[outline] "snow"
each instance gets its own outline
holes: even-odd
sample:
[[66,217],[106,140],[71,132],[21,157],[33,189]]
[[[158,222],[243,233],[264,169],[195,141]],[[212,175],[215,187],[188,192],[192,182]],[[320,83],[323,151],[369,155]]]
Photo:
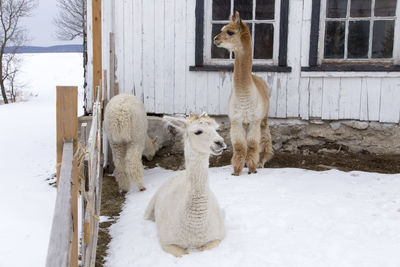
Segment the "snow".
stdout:
[[209,169],[210,185],[224,211],[227,236],[216,249],[203,252],[195,251],[178,259],[162,251],[157,239],[156,223],[143,219],[144,211],[150,199],[160,185],[171,175],[172,171],[157,168],[144,171],[144,182],[148,190],[143,192],[132,191],[127,194],[126,202],[118,222],[111,227],[112,240],[110,244],[106,266],[110,267],[135,266],[179,266],[204,267],[259,266],[290,267],[331,266],[396,267],[400,266],[400,174],[389,175],[360,172],[343,172],[335,170],[320,172],[298,169],[263,169],[252,175],[231,176],[231,166]]
[[[210,169],[210,184],[225,214],[227,235],[218,248],[203,252],[194,252],[179,259],[163,252],[159,246],[155,223],[143,220],[144,210],[155,191],[173,172],[159,168],[146,170],[144,180],[148,190],[144,192],[132,191],[128,193],[124,209],[118,221],[111,229],[112,240],[106,265],[110,267],[123,266],[220,266],[259,266],[290,267],[315,266],[400,267],[400,174],[386,175],[373,173],[355,172],[346,173],[338,171],[317,172],[297,169],[262,169],[255,175],[230,176],[231,166]],[[82,107],[82,93],[83,75],[81,54],[35,54],[25,56],[20,80],[28,86],[23,90],[28,101],[0,106],[0,120],[1,124],[0,139],[0,201],[1,205],[0,236],[0,267],[44,266],[53,214],[56,191],[46,180],[55,174],[55,85],[78,85],[80,101],[78,107]]]
[[[79,108],[83,105],[83,92],[81,87],[83,80],[82,54],[76,53],[66,54],[24,54],[20,77],[20,82],[27,85],[22,89],[27,101],[4,105],[0,105],[0,120],[1,124],[0,139],[0,161],[1,171],[0,180],[1,184],[0,191],[1,214],[0,227],[0,267],[16,266],[44,266],[46,257],[56,194],[55,188],[50,186],[46,179],[50,178],[55,174],[56,156],[56,123],[55,119],[56,101],[56,85],[79,85]],[[80,108],[79,115],[84,112]]]

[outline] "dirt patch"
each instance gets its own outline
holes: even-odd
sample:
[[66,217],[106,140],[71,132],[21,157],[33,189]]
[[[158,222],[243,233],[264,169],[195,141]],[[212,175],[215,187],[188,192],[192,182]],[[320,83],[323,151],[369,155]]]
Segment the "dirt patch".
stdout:
[[[339,146],[335,144],[328,144],[322,147],[320,146],[309,146],[300,148],[300,153],[282,152],[275,153],[274,158],[266,164],[266,168],[300,168],[319,171],[330,169],[338,169],[344,171],[351,171],[355,170],[360,171],[384,173],[400,173],[400,155],[393,155],[385,154],[379,155],[366,152],[358,153],[349,152],[348,148],[343,146]],[[168,169],[176,170],[184,168],[184,159],[182,154],[172,154],[161,150],[151,162],[144,160],[144,164],[151,168],[158,166]],[[210,160],[210,167],[216,167],[230,165],[232,153],[228,151],[217,157],[212,156]]]
[[105,222],[100,223],[99,228],[99,232],[97,248],[96,255],[96,267],[102,267],[104,263],[105,258],[107,255],[108,244],[110,243],[111,239],[109,232],[109,227],[116,222],[122,210],[122,207],[125,201],[125,193],[120,193],[116,182],[114,177],[109,176],[105,175],[103,178],[102,194],[101,203],[101,209],[100,216],[107,216],[109,219]]
[[[328,144],[324,147],[318,146],[313,147],[311,146],[301,148],[301,153],[278,152],[271,161],[266,164],[266,168],[300,168],[319,171],[331,169],[338,169],[344,171],[350,171],[354,170],[371,172],[388,173],[400,173],[400,155],[378,155],[365,152],[361,153],[352,153],[345,147],[332,144]],[[96,260],[96,267],[103,266],[109,242],[110,242],[109,228],[118,218],[125,200],[125,193],[119,193],[118,186],[113,177],[104,176],[101,209],[101,215],[110,217],[109,221],[100,224],[99,236]],[[144,165],[150,168],[158,166],[168,169],[176,170],[184,168],[184,158],[182,153],[171,153],[169,149],[161,149],[156,156],[151,162],[143,160]],[[232,153],[228,151],[217,157],[211,157],[210,162],[211,167],[225,166],[230,164]]]

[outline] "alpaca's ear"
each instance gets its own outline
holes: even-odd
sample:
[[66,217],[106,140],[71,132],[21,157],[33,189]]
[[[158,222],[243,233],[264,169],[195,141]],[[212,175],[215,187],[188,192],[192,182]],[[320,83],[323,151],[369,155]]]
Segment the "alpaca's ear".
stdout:
[[237,11],[236,10],[234,14],[230,16],[230,20],[234,23],[236,23],[240,30],[241,26],[241,21],[242,23],[239,12]]
[[164,116],[163,119],[169,123],[167,124],[169,124],[174,127],[181,131],[184,131],[186,128],[187,127],[187,123],[186,119],[182,118],[171,117],[169,116]]

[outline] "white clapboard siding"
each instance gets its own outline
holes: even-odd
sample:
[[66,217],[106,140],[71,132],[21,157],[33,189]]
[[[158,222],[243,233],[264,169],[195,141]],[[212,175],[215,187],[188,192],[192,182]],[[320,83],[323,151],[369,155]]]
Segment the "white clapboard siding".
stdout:
[[322,119],[333,120],[337,120],[339,117],[339,95],[341,82],[340,84],[340,78],[325,78],[323,82],[323,86],[322,107],[322,116],[321,114]]
[[382,80],[381,93],[380,117],[380,122],[398,123],[400,114],[400,79],[396,78],[387,78]]
[[175,13],[175,4],[174,0],[165,0],[165,13],[164,32],[165,36],[164,43],[164,81],[164,113],[169,114],[174,114],[174,104],[175,70],[175,29],[174,25],[175,21],[174,19]]
[[[110,32],[112,32],[112,20],[107,19],[112,17],[113,5],[113,1],[108,1],[110,2],[102,2],[102,15],[103,13],[102,20],[102,65],[104,70],[108,70],[110,69],[110,44],[109,40]],[[105,86],[108,90],[105,94],[105,98],[109,99],[110,80],[109,76],[109,72],[107,71],[107,76],[103,78],[103,73],[102,75],[103,81],[107,79],[107,83]]]
[[207,90],[207,109],[208,113],[213,114],[219,114],[220,112],[219,107],[220,109],[220,103],[219,99],[220,95],[219,96],[220,85],[219,81],[221,78],[221,76],[220,72],[214,72],[208,74]]
[[208,74],[210,73],[204,72],[198,72],[196,76],[196,88],[195,92],[196,96],[196,113],[208,112],[207,111],[207,94]]
[[219,98],[220,102],[219,104],[220,106],[220,113],[223,114],[227,114],[228,112],[228,102],[231,91],[233,87],[233,74],[229,72],[221,72],[220,75],[221,75],[220,84]]
[[155,49],[155,19],[154,15],[155,9],[155,5],[154,1],[142,1],[143,7],[142,6],[143,22],[143,54],[144,54],[142,67],[143,69],[143,76],[144,102],[147,112],[154,112],[155,110]]
[[134,94],[134,75],[133,77],[134,70],[134,66],[133,64],[134,60],[133,56],[135,55],[131,52],[125,52],[133,47],[133,34],[134,36],[133,27],[134,27],[133,20],[133,2],[130,0],[124,0],[124,5],[123,9],[124,15],[124,39],[123,41],[125,50],[124,50],[124,86],[125,84],[124,92]]
[[310,79],[308,78],[302,78],[300,79],[299,92],[299,115],[301,119],[308,120],[309,118],[309,99],[310,101],[309,95],[310,97],[309,87]]
[[341,85],[339,99],[339,119],[360,119],[359,111],[360,113],[360,107],[361,85],[361,79],[345,78],[341,78]]
[[157,64],[155,64],[154,81],[154,87],[155,93],[154,97],[155,101],[155,113],[163,113],[164,109],[164,74],[165,56],[164,58],[165,52],[164,41],[165,37],[164,24],[165,19],[164,18],[165,9],[164,0],[155,0],[155,16],[156,21],[155,34],[155,39],[158,39],[160,41],[155,41],[155,60],[157,60]]
[[115,81],[118,85],[119,91],[120,93],[125,92],[124,73],[125,62],[124,61],[125,56],[124,51],[125,53],[124,41],[123,43],[124,37],[124,0],[115,0],[115,11],[114,22],[115,44],[115,55],[116,59],[115,70],[115,74],[116,78]]
[[[301,30],[291,32],[288,36],[288,45],[291,44],[291,49],[288,50],[288,64],[292,67],[292,71],[291,75],[287,75],[287,91],[286,89],[287,96],[287,100],[286,117],[299,117],[299,84],[300,80],[301,60]],[[303,0],[291,0],[289,7],[289,14],[292,14],[288,27],[292,29],[297,27],[301,28],[302,22],[302,12],[297,11],[302,10]]]
[[275,73],[272,75],[272,79],[270,85],[270,102],[269,113],[269,117],[276,117],[277,111],[277,73]]
[[[103,3],[102,31],[103,35],[103,69],[109,70],[109,33],[113,32],[115,36],[116,81],[119,85],[119,92],[133,93],[143,101],[148,112],[160,114],[189,114],[195,112],[207,112],[211,115],[227,115],[228,100],[233,84],[233,72],[216,72],[190,71],[189,68],[195,64],[195,43],[196,27],[195,12],[196,0],[156,0],[152,1],[134,0],[117,0]],[[308,66],[309,55],[312,0],[294,0],[289,2],[288,46],[287,61],[292,70],[288,73],[268,72],[260,72],[254,73],[266,81],[270,89],[270,99],[269,116],[275,118],[298,118],[306,120],[313,118],[328,120],[352,119],[368,121],[399,122],[398,100],[398,72],[302,72],[300,68]],[[87,100],[86,107],[90,112],[93,92],[92,85],[92,71],[91,0],[87,0],[88,19],[87,25],[88,35],[88,61],[86,77],[87,87]]]
[[287,116],[287,81],[288,75],[285,73],[279,73],[276,75],[277,83],[276,82],[277,89],[276,87],[277,95],[277,102],[276,117],[279,118],[286,118]]
[[363,83],[366,87],[367,97],[368,120],[373,121],[379,121],[380,114],[381,96],[381,92],[382,78],[365,78]]
[[367,80],[364,78],[362,78],[361,82],[361,86],[360,105],[360,120],[364,121],[368,121],[368,101]]
[[187,13],[186,22],[186,71],[186,83],[185,88],[187,93],[185,94],[186,98],[185,104],[186,110],[186,114],[190,114],[195,112],[196,106],[196,98],[195,90],[196,92],[195,84],[196,72],[187,71],[188,67],[195,65],[195,57],[194,59],[195,51],[195,9],[196,1],[187,1],[186,6],[186,15]]
[[174,22],[175,30],[175,38],[176,40],[174,48],[175,50],[175,69],[174,102],[174,113],[185,113],[186,111],[185,105],[186,95],[186,73],[188,69],[186,65],[186,5],[187,1],[175,1],[175,18]]
[[133,1],[133,45],[132,49],[127,49],[126,52],[129,53],[133,53],[133,67],[134,71],[132,75],[134,79],[134,87],[135,95],[143,101],[144,97],[143,90],[143,70],[142,66],[143,46],[143,37],[142,30],[143,24],[142,15],[142,1],[137,1]]
[[[302,19],[303,19],[301,27],[301,66],[308,66],[309,64],[308,60],[309,60],[310,37],[311,23],[312,1],[313,0],[303,0],[303,15]],[[289,29],[289,34],[291,30],[292,29]],[[288,47],[290,47],[290,44],[288,44]],[[296,12],[298,11],[293,11]]]
[[321,78],[312,78],[314,79],[310,79],[309,88],[309,117],[318,117],[320,118],[322,114],[322,99],[323,79]]

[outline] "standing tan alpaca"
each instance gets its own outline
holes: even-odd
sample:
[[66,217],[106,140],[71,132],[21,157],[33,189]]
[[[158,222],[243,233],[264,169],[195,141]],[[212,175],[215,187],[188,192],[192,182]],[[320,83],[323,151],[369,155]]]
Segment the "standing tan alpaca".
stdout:
[[233,52],[235,56],[233,89],[230,96],[228,106],[228,114],[231,124],[230,134],[233,147],[233,152],[232,163],[234,170],[233,175],[240,175],[245,163],[245,161],[250,173],[256,173],[257,166],[263,167],[265,163],[273,157],[273,153],[270,133],[268,125],[269,96],[267,84],[260,78],[252,74],[252,47],[250,30],[246,24],[242,22],[238,11],[230,17],[231,22],[223,27],[220,33],[213,39],[216,46],[225,48]]

